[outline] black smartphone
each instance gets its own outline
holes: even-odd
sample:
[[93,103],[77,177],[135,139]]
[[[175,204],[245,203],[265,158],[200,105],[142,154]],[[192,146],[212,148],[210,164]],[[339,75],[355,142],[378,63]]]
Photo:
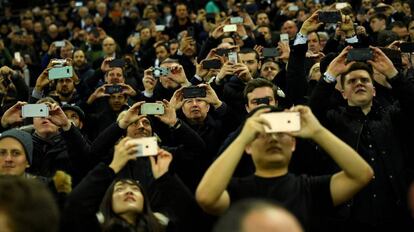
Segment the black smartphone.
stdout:
[[215,13],[208,13],[207,12],[206,17],[207,22],[214,23],[215,23]]
[[119,67],[123,68],[126,64],[126,62],[122,59],[115,59],[111,61],[110,60],[109,67]]
[[328,23],[337,23],[342,21],[341,15],[339,11],[322,11],[318,13],[319,22]]
[[195,98],[202,97],[200,98],[206,97],[206,89],[203,87],[191,86],[193,87],[189,87],[183,88],[183,96],[185,99],[188,98]]
[[369,48],[354,48],[349,51],[347,57],[347,61],[360,61],[364,62],[365,61],[370,60],[373,58],[373,54],[371,49]]
[[220,60],[218,59],[212,59],[210,60],[206,60],[202,61],[202,65],[203,69],[220,69],[222,65]]
[[105,92],[106,94],[110,94],[121,93],[122,91],[122,86],[118,85],[113,85],[109,86],[106,86],[105,88]]
[[194,37],[194,27],[193,26],[189,26],[187,29],[187,36],[195,38]]
[[264,58],[265,57],[277,57],[279,56],[279,52],[278,52],[277,48],[263,48],[262,53]]
[[220,48],[218,49],[216,49],[216,54],[220,56],[227,56],[227,55],[230,50],[231,49]]
[[400,46],[400,51],[405,53],[409,53],[414,52],[414,43],[412,42],[404,42],[406,43],[401,43]]
[[380,48],[384,53],[392,62],[394,66],[398,69],[400,69],[402,68],[402,64],[401,51],[393,49],[382,47],[380,47]]

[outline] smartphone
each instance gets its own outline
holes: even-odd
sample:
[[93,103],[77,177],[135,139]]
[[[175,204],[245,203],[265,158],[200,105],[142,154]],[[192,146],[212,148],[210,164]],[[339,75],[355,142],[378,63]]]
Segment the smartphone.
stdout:
[[220,69],[222,66],[221,61],[218,59],[212,59],[210,60],[206,60],[202,61],[202,65],[203,69]]
[[66,59],[55,59],[51,61],[51,62],[54,67],[61,67],[66,63]]
[[404,42],[406,43],[401,43],[400,46],[400,51],[404,53],[410,53],[414,52],[414,43],[412,42]]
[[264,58],[265,57],[278,57],[279,55],[279,53],[277,49],[275,48],[263,48],[262,53]]
[[189,87],[183,88],[183,95],[184,99],[193,98],[202,98],[206,97],[206,89],[203,87],[191,86],[193,87]]
[[195,32],[194,31],[194,27],[193,26],[189,26],[187,29],[187,36],[192,37],[194,38]]
[[110,86],[106,86],[105,88],[105,92],[106,94],[110,94],[121,93],[123,89],[122,90],[122,86],[118,85],[112,85]]
[[220,56],[224,56],[227,55],[230,51],[230,49],[221,48],[217,48],[215,53]]
[[230,23],[233,24],[243,24],[243,20],[244,21],[242,17],[231,17],[230,19]]
[[397,69],[401,69],[402,68],[402,64],[401,51],[394,49],[392,49],[384,47],[380,47],[380,48],[384,53],[392,62],[393,64]]
[[289,44],[289,35],[287,33],[284,33],[280,34],[280,41],[285,43],[288,44]]
[[318,13],[319,21],[319,22],[328,23],[337,23],[342,21],[342,19],[341,15],[339,11],[322,11]]
[[48,117],[49,115],[49,109],[47,105],[45,104],[29,104],[22,106],[22,116],[23,118],[36,117]]
[[335,8],[338,10],[340,10],[347,7],[348,5],[348,3],[346,2],[338,2],[337,4],[336,2]]
[[165,25],[156,25],[155,27],[157,32],[161,32],[165,30]]
[[66,78],[71,78],[73,75],[73,67],[71,66],[65,66],[61,67],[57,67],[51,68],[48,72],[48,76],[49,80],[61,79]]
[[268,113],[262,114],[259,116],[265,119],[269,122],[271,127],[270,128],[266,126],[265,128],[265,132],[268,133],[287,132],[291,132],[298,131],[301,129],[300,118],[300,113],[298,112],[270,112],[272,113]]
[[152,73],[155,78],[159,78],[161,76],[165,76],[169,74],[170,74],[170,70],[168,68],[162,67],[157,67],[153,68],[153,69]]
[[65,41],[55,41],[54,43],[56,47],[64,47],[65,45]]
[[299,9],[299,7],[295,5],[292,5],[288,7],[288,10],[291,11],[298,11]]
[[122,59],[113,59],[115,60],[111,60],[109,63],[109,67],[121,67],[121,68],[125,66],[126,64],[126,62]]
[[23,60],[22,59],[20,52],[15,52],[14,55],[14,59],[17,60],[15,61],[19,63]]
[[79,1],[76,1],[75,3],[75,7],[82,7],[83,6],[83,2]]
[[229,52],[228,54],[228,58],[229,62],[233,64],[237,64],[238,62],[237,52]]
[[140,114],[143,115],[163,115],[165,111],[163,104],[157,103],[144,103],[140,108]]
[[370,60],[373,58],[373,54],[371,49],[369,48],[354,48],[349,51],[347,57],[347,61],[362,61]]
[[155,137],[146,137],[144,138],[132,139],[127,142],[128,146],[129,144],[133,144],[137,145],[137,150],[136,157],[143,157],[154,156],[158,154],[158,147],[157,138]]
[[144,26],[142,27],[150,27],[151,26],[151,22],[148,20],[144,20],[142,22],[141,20],[141,24]]
[[229,25],[225,25],[223,28],[223,32],[236,32],[237,30],[237,25],[233,24]]

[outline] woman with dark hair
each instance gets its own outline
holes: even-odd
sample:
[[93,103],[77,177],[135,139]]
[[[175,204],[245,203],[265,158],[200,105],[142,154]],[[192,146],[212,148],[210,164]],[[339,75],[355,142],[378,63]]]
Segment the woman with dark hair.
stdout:
[[[90,232],[97,231],[142,231],[155,232],[173,229],[182,230],[180,221],[185,221],[194,214],[191,207],[196,206],[194,199],[189,191],[176,176],[168,172],[169,166],[172,160],[172,154],[160,148],[157,155],[149,157],[151,165],[152,174],[155,180],[148,189],[149,196],[136,180],[125,178],[117,178],[117,174],[123,169],[127,162],[136,162],[138,149],[137,143],[129,138],[124,138],[116,145],[112,162],[108,165],[101,163],[94,168],[69,195],[66,207],[63,213],[61,231],[86,231]],[[151,206],[157,211],[162,213],[152,213]]]
[[111,184],[105,194],[100,207],[100,212],[104,218],[104,222],[102,226],[104,231],[115,231],[112,229],[127,228],[136,229],[130,231],[162,231],[161,226],[158,220],[154,215],[152,211],[148,200],[149,198],[142,186],[138,182],[131,179],[117,179]]

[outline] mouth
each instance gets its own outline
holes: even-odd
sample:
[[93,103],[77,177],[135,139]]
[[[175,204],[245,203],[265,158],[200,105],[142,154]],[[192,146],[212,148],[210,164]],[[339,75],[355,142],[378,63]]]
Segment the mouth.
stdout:
[[361,93],[365,93],[366,92],[365,88],[361,87],[360,87],[356,89],[355,92],[357,94]]
[[16,167],[13,165],[5,165],[1,167],[4,169],[12,169]]
[[279,153],[283,150],[279,147],[277,146],[271,146],[267,148],[266,151],[270,153]]
[[124,202],[136,202],[136,199],[132,196],[128,196],[124,198]]

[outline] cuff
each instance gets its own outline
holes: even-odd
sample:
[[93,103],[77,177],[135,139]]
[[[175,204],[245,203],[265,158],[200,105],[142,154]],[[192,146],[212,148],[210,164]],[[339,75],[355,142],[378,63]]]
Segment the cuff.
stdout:
[[144,91],[142,92],[145,97],[150,98],[154,95],[153,92],[151,93],[147,91]]
[[359,43],[358,42],[358,38],[355,34],[353,37],[347,38],[344,40],[349,44]]
[[307,43],[307,36],[303,35],[299,32],[298,32],[294,41],[294,45],[305,44]]
[[336,82],[336,78],[332,75],[327,72],[325,72],[323,76],[324,81],[326,81],[328,83],[334,83]]
[[32,97],[36,98],[37,99],[41,99],[43,96],[43,91],[38,91],[35,89],[33,89],[32,93]]

